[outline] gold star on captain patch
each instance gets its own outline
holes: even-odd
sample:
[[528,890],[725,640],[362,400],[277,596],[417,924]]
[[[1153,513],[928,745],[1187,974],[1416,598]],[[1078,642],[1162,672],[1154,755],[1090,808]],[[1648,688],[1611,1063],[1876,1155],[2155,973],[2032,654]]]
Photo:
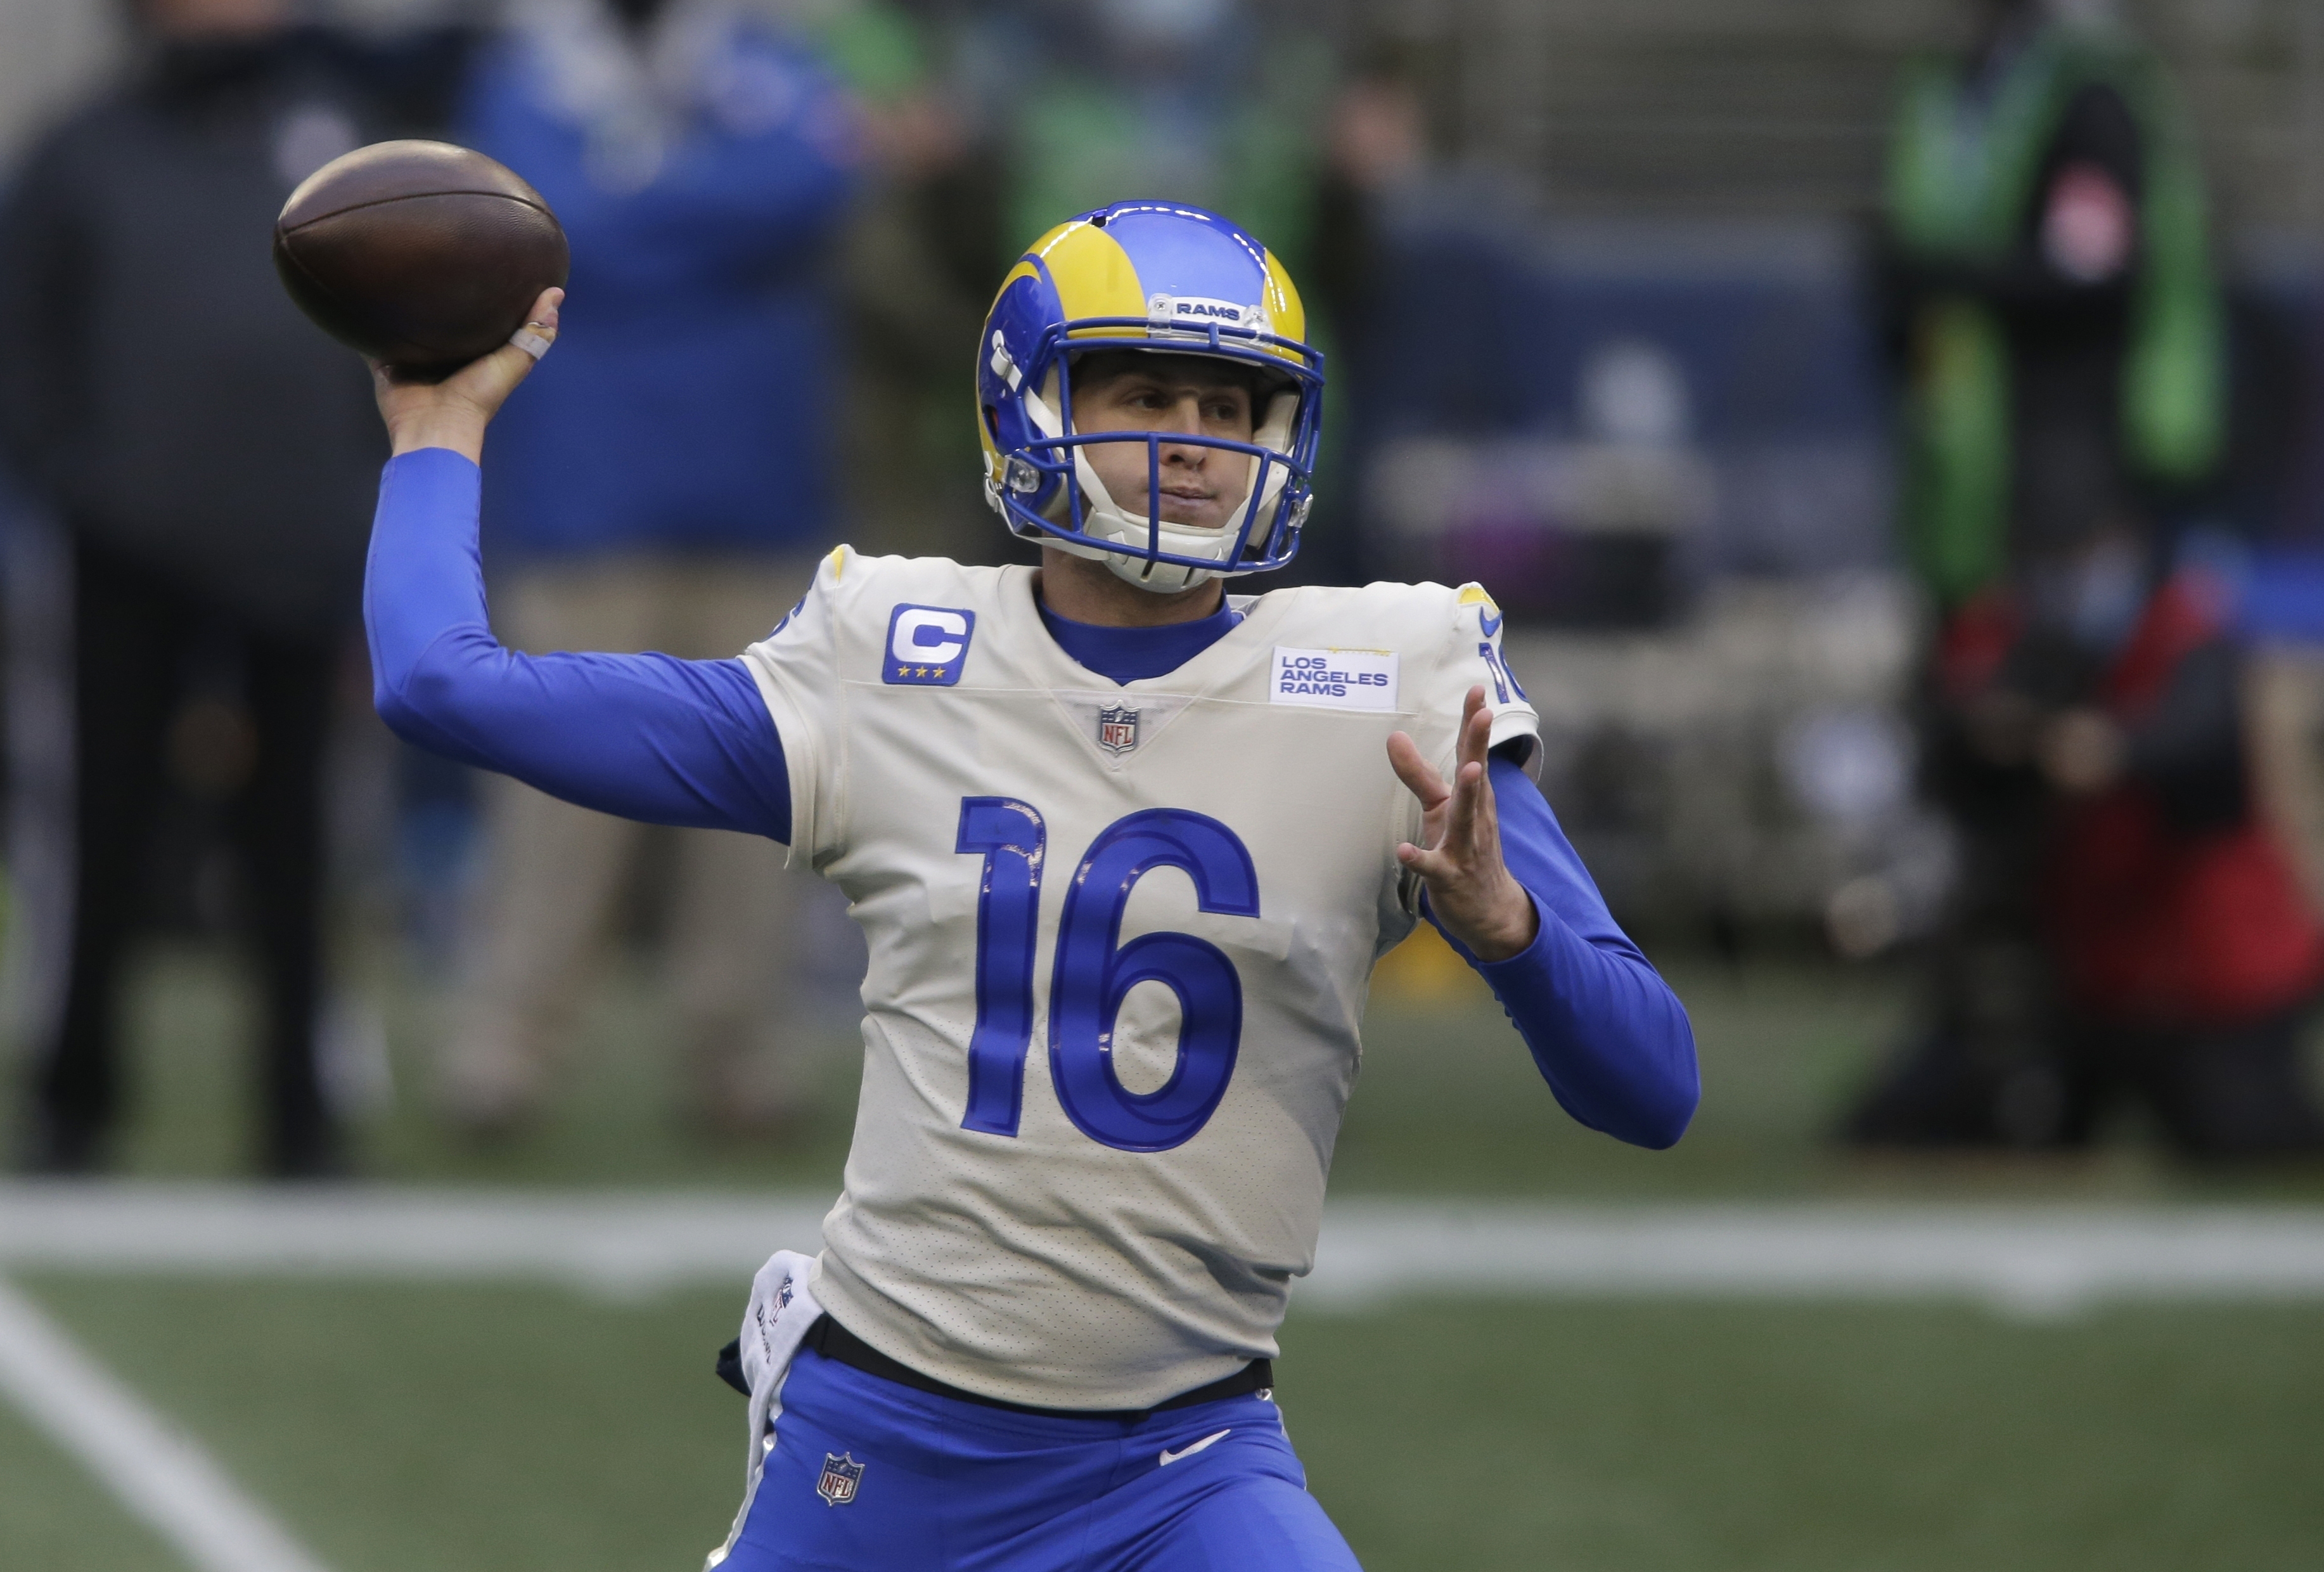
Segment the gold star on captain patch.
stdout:
[[945,677],[946,669],[940,666],[932,669],[933,674],[937,680]]
[[909,667],[899,666],[896,671],[896,676],[900,679],[909,675]]
[[924,679],[928,676],[928,669],[925,667],[915,668],[915,676]]

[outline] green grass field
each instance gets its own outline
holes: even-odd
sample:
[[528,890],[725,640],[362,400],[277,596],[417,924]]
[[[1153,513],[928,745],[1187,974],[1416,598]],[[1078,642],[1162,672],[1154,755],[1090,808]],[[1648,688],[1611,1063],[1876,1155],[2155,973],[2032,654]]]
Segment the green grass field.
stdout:
[[[2123,1310],[2062,1325],[2017,1325],[1954,1308],[1716,1307],[1620,1304],[1411,1304],[1379,1316],[1295,1316],[1286,1333],[1281,1401],[1316,1489],[1372,1572],[1446,1568],[1765,1569],[2294,1572],[2324,1561],[2324,1341],[2312,1309]],[[553,1290],[40,1279],[38,1299],[201,1439],[341,1572],[686,1569],[723,1536],[741,1485],[741,1401],[707,1375],[706,1355],[735,1320],[734,1295],[694,1293],[619,1306]],[[0,1543],[8,1567],[138,1572],[172,1563],[38,1438],[0,1420]]]
[[[1968,1305],[1413,1301],[1360,1314],[1293,1313],[1279,1393],[1314,1486],[1373,1572],[1428,1568],[1716,1569],[2283,1569],[2324,1567],[2324,1314],[2312,1306],[2116,1307],[2064,1321],[2010,1321]],[[620,1302],[548,1287],[43,1276],[18,1281],[88,1348],[200,1440],[337,1572],[689,1568],[722,1537],[740,1489],[742,1405],[706,1369],[739,1315],[744,1285]],[[1698,1023],[1708,1092],[1698,1127],[1670,1154],[1636,1153],[1564,1123],[1489,1002],[1417,971],[1376,1006],[1367,1065],[1334,1171],[1335,1190],[1599,1198],[2319,1199],[2318,1171],[2195,1175],[2154,1154],[2133,1122],[2094,1154],[2059,1161],[1868,1162],[1834,1152],[1820,1133],[1905,1013],[1897,978],[1803,960],[1670,968]],[[607,989],[569,1092],[539,1136],[493,1151],[467,1151],[435,1132],[415,1096],[430,1005],[414,988],[387,990],[401,1097],[365,1133],[365,1167],[380,1178],[549,1186],[834,1187],[853,1096],[844,1038],[835,1037],[821,1124],[788,1151],[703,1146],[666,1116],[675,1093],[655,1058],[651,987],[627,973]],[[146,1174],[226,1175],[241,1161],[237,994],[217,966],[178,954],[150,968],[137,995],[143,1096],[129,1165]],[[0,1407],[0,1567],[142,1572],[180,1565],[44,1438]]]

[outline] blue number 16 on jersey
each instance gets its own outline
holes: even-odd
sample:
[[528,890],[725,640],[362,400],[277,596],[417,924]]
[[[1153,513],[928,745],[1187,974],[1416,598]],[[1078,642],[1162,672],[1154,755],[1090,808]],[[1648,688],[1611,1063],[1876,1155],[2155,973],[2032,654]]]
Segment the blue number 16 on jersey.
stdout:
[[[1159,1152],[1181,1145],[1204,1127],[1228,1087],[1239,1051],[1242,1006],[1239,976],[1225,954],[1204,939],[1177,932],[1153,932],[1120,943],[1120,925],[1132,889],[1148,871],[1168,865],[1189,874],[1204,913],[1256,917],[1259,911],[1254,864],[1241,841],[1221,822],[1187,809],[1153,809],[1129,814],[1104,829],[1089,847],[1067,888],[1059,929],[1048,1013],[1052,1078],[1066,1116],[1087,1136],[1117,1150]],[[978,914],[976,1018],[969,1052],[969,1092],[963,1128],[1014,1138],[1021,1118],[1025,1059],[1030,1049],[1038,913],[1046,853],[1046,825],[1038,810],[1019,800],[980,796],[963,800],[955,851],[983,856]],[[1151,1093],[1130,1093],[1116,1077],[1111,1055],[1117,1017],[1130,990],[1143,982],[1160,983],[1176,995],[1182,1013],[1176,1061],[1167,1081]]]

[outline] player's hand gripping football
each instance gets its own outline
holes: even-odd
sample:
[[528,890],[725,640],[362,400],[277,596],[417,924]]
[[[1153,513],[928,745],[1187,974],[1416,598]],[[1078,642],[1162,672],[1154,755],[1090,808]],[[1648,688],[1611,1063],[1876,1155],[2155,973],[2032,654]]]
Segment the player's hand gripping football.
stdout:
[[1430,906],[1440,921],[1482,961],[1508,960],[1530,947],[1538,930],[1538,918],[1531,897],[1508,871],[1503,860],[1496,805],[1486,767],[1492,724],[1481,685],[1471,689],[1464,702],[1453,781],[1450,786],[1423,756],[1408,734],[1392,733],[1387,745],[1392,768],[1422,804],[1425,848],[1406,842],[1397,847],[1398,860],[1424,880]]
[[556,338],[563,289],[550,288],[539,296],[524,328],[512,341],[437,383],[399,380],[392,367],[371,362],[375,394],[395,456],[429,447],[449,448],[481,463],[485,429],[502,405]]

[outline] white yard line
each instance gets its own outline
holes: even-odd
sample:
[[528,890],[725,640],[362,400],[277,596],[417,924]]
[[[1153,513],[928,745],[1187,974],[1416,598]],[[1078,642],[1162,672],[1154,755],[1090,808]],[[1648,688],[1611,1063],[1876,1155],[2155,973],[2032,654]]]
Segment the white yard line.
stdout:
[[617,1295],[693,1283],[734,1285],[738,1316],[752,1271],[777,1247],[816,1251],[828,1198],[600,1191],[467,1191],[428,1188],[0,1181],[0,1269],[38,1267],[66,1271],[226,1276],[254,1274],[450,1280],[557,1280]]
[[1834,1204],[1567,1207],[1352,1200],[1330,1208],[1315,1269],[1296,1301],[1318,1308],[1436,1288],[1471,1294],[1722,1299],[1972,1299],[2013,1315],[2066,1315],[2101,1302],[2134,1299],[2324,1300],[2324,1209],[2300,1207],[1850,1205]]
[[[1329,1206],[1316,1266],[1294,1296],[1304,1308],[1355,1308],[1408,1295],[1976,1299],[2014,1313],[2059,1313],[2116,1299],[2324,1299],[2324,1208],[2290,1207],[1972,1206],[1797,1204],[1672,1207],[1351,1199]],[[18,1183],[0,1183],[0,1268],[171,1274],[552,1280],[621,1295],[687,1285],[732,1286],[739,1303],[755,1266],[775,1248],[816,1249],[825,1198],[672,1193],[473,1191],[358,1187],[272,1189],[229,1185]]]
[[76,1458],[135,1516],[144,1521],[199,1572],[325,1572],[324,1566],[243,1492],[213,1459],[85,1353],[20,1290],[0,1280],[0,1392]]

